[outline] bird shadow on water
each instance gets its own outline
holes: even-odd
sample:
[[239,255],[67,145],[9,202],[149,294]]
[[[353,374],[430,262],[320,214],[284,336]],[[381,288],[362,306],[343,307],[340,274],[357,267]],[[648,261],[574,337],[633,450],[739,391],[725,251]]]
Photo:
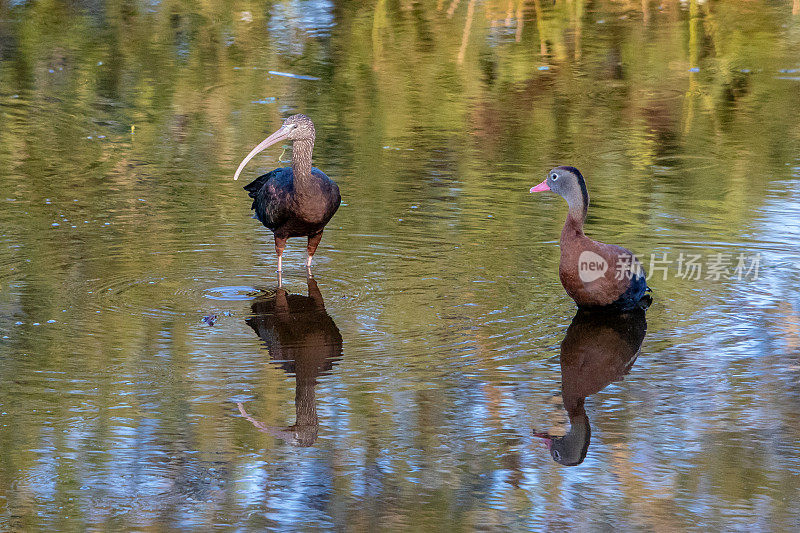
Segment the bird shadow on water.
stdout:
[[281,368],[288,374],[294,374],[296,381],[295,399],[296,419],[294,424],[287,427],[269,426],[257,420],[247,413],[242,403],[237,404],[241,414],[260,431],[281,439],[294,446],[305,447],[313,445],[317,439],[319,424],[316,406],[315,388],[319,376],[329,373],[342,357],[342,336],[334,321],[326,311],[323,298],[315,280],[308,277],[308,296],[290,294],[281,287],[255,298],[251,306],[252,314],[245,321],[262,340],[269,354],[270,362]]
[[640,310],[620,314],[594,311],[579,310],[573,319],[560,346],[560,360],[562,380],[562,400],[570,422],[569,431],[563,436],[554,436],[545,432],[534,432],[535,436],[543,439],[554,461],[566,466],[580,465],[585,459],[591,439],[591,428],[589,419],[584,408],[585,398],[599,392],[612,383],[621,380],[628,374],[638,357],[640,348],[646,333],[647,325],[644,311]]

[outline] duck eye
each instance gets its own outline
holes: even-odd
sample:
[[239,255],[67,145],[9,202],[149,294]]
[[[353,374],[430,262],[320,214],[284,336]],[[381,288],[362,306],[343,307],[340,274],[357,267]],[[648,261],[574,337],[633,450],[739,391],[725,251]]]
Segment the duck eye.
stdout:
[[551,179],[555,181],[556,180],[558,179],[558,175],[554,173],[551,175]]
[[558,461],[561,459],[560,453],[556,450],[553,450],[553,458]]

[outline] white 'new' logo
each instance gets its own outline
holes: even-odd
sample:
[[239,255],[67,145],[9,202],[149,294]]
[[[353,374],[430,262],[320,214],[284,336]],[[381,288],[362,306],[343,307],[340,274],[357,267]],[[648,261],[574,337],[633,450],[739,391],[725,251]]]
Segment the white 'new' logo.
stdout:
[[578,268],[579,278],[585,283],[594,281],[604,276],[608,268],[608,265],[605,259],[596,253],[589,251],[584,251],[579,255]]

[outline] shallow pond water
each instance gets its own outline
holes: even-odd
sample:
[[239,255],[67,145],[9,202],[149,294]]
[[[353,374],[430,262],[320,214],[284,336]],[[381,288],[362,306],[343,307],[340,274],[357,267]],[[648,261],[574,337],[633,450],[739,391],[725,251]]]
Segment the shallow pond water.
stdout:
[[[0,2],[0,530],[326,529],[347,530],[730,529],[789,530],[800,520],[800,108],[800,9],[797,2],[597,2],[567,1],[287,2]],[[251,218],[244,184],[291,155],[273,146],[251,162],[239,183],[230,179],[241,157],[295,111],[311,115],[318,130],[313,162],[339,183],[344,198],[318,249],[313,281],[305,279],[302,241],[289,240],[282,291],[277,289],[271,234]],[[558,239],[567,208],[559,197],[527,193],[559,163],[582,169],[592,198],[586,234],[634,249],[652,276],[655,302],[645,320],[586,321],[558,283]]]

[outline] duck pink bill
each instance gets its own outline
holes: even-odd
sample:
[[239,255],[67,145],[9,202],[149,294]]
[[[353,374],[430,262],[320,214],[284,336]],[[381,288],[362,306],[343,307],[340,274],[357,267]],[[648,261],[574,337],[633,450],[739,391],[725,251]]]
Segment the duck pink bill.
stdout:
[[547,179],[539,184],[531,188],[530,191],[531,193],[536,192],[550,191],[550,189],[547,183]]

